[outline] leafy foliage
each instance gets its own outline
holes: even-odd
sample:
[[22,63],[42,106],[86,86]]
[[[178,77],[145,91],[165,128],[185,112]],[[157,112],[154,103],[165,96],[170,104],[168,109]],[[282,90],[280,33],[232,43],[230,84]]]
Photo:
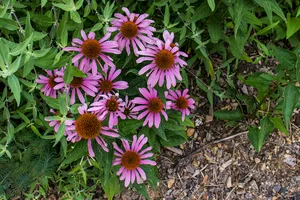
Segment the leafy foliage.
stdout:
[[[227,98],[235,99],[239,105],[236,110],[220,110],[214,112],[214,117],[221,120],[236,121],[257,118],[261,123],[249,127],[249,139],[257,151],[261,150],[264,142],[273,130],[277,129],[287,134],[294,109],[300,107],[300,49],[299,45],[300,11],[300,1],[268,0],[196,0],[126,1],[90,0],[86,1],[60,0],[51,1],[45,0],[24,1],[2,0],[0,8],[0,109],[2,114],[0,118],[0,161],[1,165],[0,178],[0,192],[8,198],[17,195],[23,195],[30,199],[35,191],[35,185],[39,184],[39,194],[45,198],[49,183],[55,183],[64,198],[92,198],[97,186],[101,185],[110,199],[124,189],[115,175],[117,169],[110,165],[104,165],[102,160],[112,161],[112,155],[106,153],[94,143],[96,160],[87,159],[88,152],[86,142],[82,141],[74,145],[67,142],[63,135],[65,127],[63,122],[56,134],[43,119],[49,115],[49,107],[59,110],[62,116],[53,116],[54,120],[65,119],[69,111],[76,115],[78,105],[69,106],[66,95],[55,99],[39,93],[41,86],[36,83],[37,76],[45,69],[57,69],[67,65],[64,81],[70,83],[73,77],[81,77],[85,76],[71,64],[71,55],[61,50],[70,44],[72,39],[79,36],[81,29],[95,32],[99,35],[103,35],[113,18],[113,13],[121,11],[121,7],[128,7],[131,12],[142,13],[146,11],[155,22],[157,33],[162,33],[165,29],[175,33],[175,39],[179,44],[181,50],[189,53],[188,66],[180,71],[183,78],[181,86],[193,88],[197,85],[207,97],[209,103],[213,105],[216,98],[223,100]],[[177,112],[168,112],[169,122],[164,121],[158,129],[148,128],[139,121],[131,119],[121,120],[118,125],[120,136],[131,139],[133,134],[145,134],[149,139],[149,143],[157,153],[162,146],[176,146],[187,141],[185,126],[194,126],[190,119],[181,120],[181,115]],[[137,88],[146,87],[146,80],[144,76],[137,76],[141,65],[136,64],[134,55],[123,55],[113,56],[118,68],[123,69],[121,79],[129,82],[129,88],[120,94],[132,98],[139,94]],[[273,71],[251,73],[244,75],[239,74],[240,63],[266,64],[272,57],[279,63]],[[235,76],[244,84],[255,88],[256,95],[241,94],[237,87]],[[158,181],[155,167],[146,170],[150,175],[148,181],[154,188]],[[252,57],[246,50],[245,45],[257,48],[257,57]],[[133,185],[137,190],[147,198],[146,185]],[[220,77],[226,74],[226,88],[220,84]],[[222,61],[220,65],[214,62],[213,55],[217,55]],[[161,96],[164,93],[157,88]]]

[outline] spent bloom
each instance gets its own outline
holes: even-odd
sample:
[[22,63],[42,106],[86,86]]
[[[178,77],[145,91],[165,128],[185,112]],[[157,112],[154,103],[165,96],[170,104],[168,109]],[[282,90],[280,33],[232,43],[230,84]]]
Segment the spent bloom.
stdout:
[[101,75],[101,76],[98,81],[99,81],[99,92],[94,101],[98,101],[100,99],[101,95],[106,94],[104,95],[112,94],[116,91],[114,90],[123,90],[128,88],[128,83],[125,81],[113,81],[120,75],[121,71],[119,68],[117,71],[115,67],[111,67],[110,70],[109,70],[107,65],[105,65],[103,69],[105,75]]
[[47,77],[43,75],[39,75],[38,80],[37,78],[36,82],[44,85],[42,89],[41,88],[41,92],[43,92],[45,96],[49,96],[53,98],[55,98],[57,97],[57,93],[60,89],[61,91],[65,85],[63,82],[61,82],[59,78],[62,78],[64,75],[64,70],[63,68],[60,70],[56,69],[52,71],[50,70],[45,70],[48,76],[49,77]]
[[72,81],[71,82],[68,86],[68,89],[71,96],[70,99],[70,103],[71,105],[75,103],[76,99],[76,93],[79,99],[82,104],[85,102],[84,96],[81,91],[82,89],[86,95],[90,96],[95,97],[98,90],[97,88],[99,83],[98,84],[98,80],[101,76],[99,74],[95,75],[93,75],[90,73],[86,73],[87,77],[83,78],[84,77],[73,77]]
[[151,61],[151,63],[146,65],[139,72],[139,76],[147,72],[146,76],[149,76],[148,83],[153,88],[157,83],[161,87],[164,83],[166,79],[166,85],[169,90],[171,86],[176,87],[176,80],[182,80],[180,73],[180,67],[184,67],[187,63],[179,57],[182,56],[187,56],[187,54],[180,52],[178,47],[172,43],[169,37],[166,37],[167,39],[165,43],[158,39],[155,40],[155,45],[151,46],[149,44],[146,50],[142,50],[137,53],[143,57],[137,58],[137,63],[140,63],[144,61]]
[[146,148],[143,151],[142,148],[147,142],[148,138],[143,135],[141,135],[138,139],[136,135],[135,135],[134,134],[132,143],[130,147],[130,145],[127,140],[121,139],[122,143],[125,150],[124,152],[116,143],[112,143],[115,150],[114,156],[115,155],[118,157],[113,160],[113,165],[121,165],[121,168],[117,171],[116,175],[120,176],[120,180],[125,180],[125,187],[127,187],[130,183],[131,181],[132,185],[135,181],[139,184],[142,183],[142,180],[146,181],[146,175],[144,171],[140,166],[141,165],[150,165],[155,166],[157,162],[147,159],[153,156],[153,153],[149,152],[152,148],[151,146]]
[[130,13],[127,8],[123,7],[122,9],[126,14],[125,16],[119,13],[115,14],[116,19],[111,21],[112,27],[107,28],[107,32],[112,32],[119,31],[114,38],[114,41],[117,41],[119,45],[119,48],[122,52],[125,47],[128,55],[130,54],[130,44],[131,44],[136,55],[137,55],[138,49],[145,50],[145,43],[152,44],[154,39],[152,37],[153,33],[156,29],[149,25],[155,21],[147,19],[148,14],[140,14]]
[[84,31],[85,30],[81,30],[81,35],[83,39],[83,41],[75,37],[72,41],[72,47],[66,47],[62,50],[67,51],[73,51],[78,52],[80,53],[73,57],[72,62],[75,63],[81,59],[79,66],[79,69],[85,72],[89,72],[91,69],[93,75],[97,75],[97,62],[101,65],[100,60],[99,62],[99,57],[108,65],[114,68],[113,59],[109,56],[105,54],[107,53],[120,54],[121,52],[117,49],[118,45],[118,43],[114,41],[107,41],[111,34],[107,33],[104,37],[99,40],[95,40],[95,33],[91,31],[88,35],[88,37]]
[[128,100],[128,96],[126,94],[125,99],[125,101],[124,112],[123,112],[125,116],[129,119],[136,119],[137,117],[138,113],[137,111],[133,111],[133,110],[135,106],[135,104],[131,101],[133,100]]
[[102,135],[109,136],[114,138],[119,137],[119,133],[118,135],[116,129],[112,129],[106,126],[103,126],[102,121],[103,123],[104,119],[101,115],[99,115],[94,112],[87,112],[88,108],[86,104],[81,105],[83,106],[78,107],[78,112],[81,115],[74,120],[70,120],[71,124],[66,127],[66,131],[67,139],[68,141],[77,142],[81,140],[81,139],[85,139],[87,140],[88,150],[90,157],[94,157],[95,155],[92,146],[92,140],[95,139],[97,143],[101,146],[104,151],[108,152],[107,144],[103,138],[102,139]]
[[101,95],[102,99],[100,101],[92,103],[90,108],[89,111],[91,111],[99,113],[102,117],[107,117],[105,116],[109,115],[109,127],[111,128],[116,125],[118,124],[118,118],[124,119],[127,117],[123,114],[124,110],[124,106],[125,104],[122,99],[118,97],[118,94],[114,95],[110,94],[106,95]]
[[163,108],[165,107],[162,101],[158,96],[157,92],[154,88],[148,87],[148,89],[144,88],[139,88],[140,93],[142,94],[144,98],[138,97],[137,97],[131,101],[136,104],[141,104],[132,109],[134,110],[132,111],[142,111],[137,118],[139,120],[145,118],[143,125],[144,127],[147,123],[149,127],[152,127],[154,123],[156,128],[160,128],[159,127],[161,121],[161,117],[160,114],[162,114],[167,121],[168,117],[166,113]]
[[192,98],[188,98],[190,97],[188,94],[188,89],[186,89],[182,92],[179,90],[175,90],[177,91],[170,90],[165,92],[165,96],[167,100],[171,100],[171,101],[167,103],[170,107],[171,108],[175,110],[179,110],[182,114],[182,121],[184,121],[185,115],[189,115],[190,113],[189,107],[190,109],[194,109],[195,108],[194,104],[195,102]]

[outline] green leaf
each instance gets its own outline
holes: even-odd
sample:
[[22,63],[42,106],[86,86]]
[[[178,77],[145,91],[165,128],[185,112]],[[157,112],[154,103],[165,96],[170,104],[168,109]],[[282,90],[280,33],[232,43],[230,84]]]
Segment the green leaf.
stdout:
[[215,1],[213,0],[207,0],[208,4],[211,9],[211,11],[214,11],[215,9]]
[[33,56],[36,58],[42,57],[46,55],[49,51],[51,48],[52,47],[44,49],[33,51]]
[[284,125],[283,121],[278,117],[272,117],[274,118],[270,118],[270,119],[273,123],[275,127],[276,128],[281,131],[284,132],[288,137],[288,131]]
[[210,17],[207,23],[208,25],[208,30],[210,37],[212,43],[218,43],[218,42],[220,39],[222,35],[222,21],[217,19],[213,16],[214,17]]
[[211,14],[211,10],[207,2],[203,2],[197,9],[194,14],[192,20],[192,22],[196,22],[207,17]]
[[4,18],[0,18],[0,26],[7,29],[11,31],[17,30],[18,29],[18,25],[16,21],[9,19]]
[[27,13],[25,25],[25,38],[28,38],[34,30],[33,30],[30,20],[30,15],[28,11]]
[[44,7],[47,2],[47,0],[41,0],[41,7]]
[[72,75],[76,77],[86,78],[87,76],[87,75],[76,67],[74,66],[72,66]]
[[300,58],[298,58],[296,64],[296,78],[299,83],[300,83]]
[[64,81],[66,84],[70,84],[73,78],[72,70],[73,72],[72,64],[72,60],[70,60],[68,64],[64,73],[64,78],[63,76]]
[[274,126],[272,122],[269,117],[264,117],[260,122],[260,129],[256,127],[249,127],[248,137],[256,151],[258,152],[260,151],[262,147],[264,142],[271,132],[273,131],[274,127]]
[[169,7],[167,3],[165,7],[164,19],[163,24],[164,22],[165,27],[167,27],[169,23],[170,15]]
[[75,144],[75,146],[71,152],[70,152],[66,158],[61,164],[59,168],[60,170],[60,168],[70,164],[71,163],[79,159],[84,156],[88,155],[87,142],[87,140],[81,140]]
[[44,101],[46,101],[47,104],[51,107],[55,109],[59,110],[59,103],[57,99],[47,96],[46,96],[41,93],[40,94]]
[[299,98],[299,94],[298,89],[292,82],[289,82],[285,89],[284,94],[283,108],[282,109],[284,121],[287,129],[289,129],[290,119],[292,115],[295,108],[297,102]]
[[152,199],[150,198],[147,190],[145,186],[145,184],[141,183],[143,184],[139,184],[135,183],[134,186],[134,187],[138,193],[139,193],[143,196],[148,200]]
[[256,33],[255,32],[254,36],[259,35],[264,35],[268,33],[268,31],[274,28],[278,25],[280,21],[279,21],[272,23],[264,28],[260,30]]
[[31,71],[34,67],[34,60],[33,56],[30,55],[30,57],[28,61],[24,64],[23,77],[26,77]]
[[118,124],[118,128],[120,133],[125,136],[129,134],[137,131],[137,130],[143,123],[142,121],[133,119],[127,119],[123,120],[120,120]]
[[288,14],[287,23],[287,30],[286,37],[287,39],[291,37],[294,34],[300,29],[300,19],[298,18],[292,18],[291,19],[290,14]]
[[62,137],[60,141],[61,145],[61,149],[63,153],[64,157],[68,156],[67,155],[67,149],[68,145],[66,139],[66,137]]
[[64,92],[63,94],[59,95],[58,100],[59,98],[59,103],[60,113],[64,116],[66,116],[68,111],[67,109],[66,98],[66,93]]
[[221,110],[214,112],[214,117],[216,117],[218,119],[222,120],[237,121],[241,120],[244,116],[244,114],[239,110],[241,109],[237,109],[233,111]]
[[76,10],[80,9],[82,7],[83,1],[84,0],[78,0],[80,1],[76,2],[75,6]]
[[239,1],[235,2],[233,10],[234,14],[234,24],[235,22],[234,29],[234,33],[236,39],[237,37],[237,33],[239,28],[241,24],[244,13],[245,7],[244,0],[237,0]]
[[92,27],[91,32],[94,32],[100,30],[103,26],[103,24],[101,23],[97,23]]
[[187,89],[189,85],[188,79],[188,76],[184,68],[181,68],[181,71],[182,81],[184,84]]
[[274,45],[272,47],[273,52],[272,50],[273,57],[274,55],[275,57],[283,67],[289,70],[293,69],[295,65],[297,57],[296,56],[294,53],[288,50],[278,47]]
[[118,177],[116,175],[112,175],[108,180],[105,185],[102,186],[105,193],[108,199],[108,200],[112,200],[114,196],[114,195],[119,194],[121,190],[120,185],[120,183]]
[[16,59],[15,60],[9,67],[9,72],[12,74],[16,72],[19,68],[21,64],[22,56],[23,55],[20,56]]
[[65,12],[59,25],[58,29],[58,33],[62,46],[67,46],[68,40],[68,28],[67,24],[68,20],[68,12]]
[[27,47],[28,46],[31,41],[32,43],[33,32],[26,40],[19,44],[15,45],[12,49],[10,53],[11,55],[16,56],[24,52]]
[[262,24],[261,20],[256,17],[254,13],[252,13],[249,11],[245,11],[244,16],[245,19],[247,23],[254,25],[262,26]]
[[70,11],[72,10],[72,7],[69,5],[58,3],[53,3],[53,5],[57,7],[63,9],[61,10]]
[[70,13],[71,19],[72,19],[77,23],[81,23],[82,22],[79,14],[77,11],[70,11]]
[[55,142],[53,146],[57,146],[55,145],[60,141],[63,136],[65,132],[66,126],[64,122],[61,122],[61,123],[58,130],[57,134],[55,135],[56,137],[55,138]]
[[17,77],[13,74],[9,76],[8,77],[8,84],[11,90],[12,91],[18,106],[20,105],[21,95],[21,90],[20,83]]
[[264,8],[271,24],[273,22],[273,18],[272,13],[273,12],[277,14],[279,16],[285,21],[286,21],[285,15],[284,14],[278,3],[274,0],[253,0],[258,4],[263,8]]
[[182,144],[187,141],[187,139],[186,132],[184,130],[180,130],[174,131],[166,130],[165,133],[167,140],[160,139],[161,144],[164,146],[177,146],[181,144]]

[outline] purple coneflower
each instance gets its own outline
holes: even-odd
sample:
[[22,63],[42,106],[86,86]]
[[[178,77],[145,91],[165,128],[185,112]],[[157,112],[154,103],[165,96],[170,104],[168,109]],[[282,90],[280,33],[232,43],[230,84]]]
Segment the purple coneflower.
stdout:
[[103,94],[107,95],[109,94],[113,94],[115,90],[123,90],[128,88],[128,83],[125,81],[114,81],[121,72],[121,71],[119,68],[117,71],[115,67],[111,67],[109,71],[108,72],[108,67],[106,64],[103,69],[106,75],[104,77],[102,74],[99,80],[99,92],[94,101],[98,101]]
[[99,56],[108,66],[114,67],[113,60],[111,57],[103,53],[109,53],[118,54],[122,53],[116,48],[118,47],[118,43],[114,41],[107,41],[111,34],[112,33],[107,33],[104,37],[99,40],[95,40],[95,34],[94,32],[90,32],[87,37],[85,32],[81,29],[81,35],[83,39],[83,41],[77,38],[74,38],[72,42],[73,47],[66,47],[62,50],[67,51],[75,51],[80,53],[73,57],[72,62],[75,63],[81,59],[83,57],[84,57],[81,61],[79,65],[79,69],[85,72],[91,71],[89,70],[92,69],[92,74],[95,75],[97,74],[97,62],[101,65],[100,61],[98,60]]
[[165,98],[172,101],[169,103],[168,103],[172,109],[177,110],[179,110],[182,114],[182,121],[184,121],[185,115],[189,115],[190,113],[189,107],[190,109],[194,109],[195,108],[194,104],[195,102],[192,98],[188,98],[191,97],[186,93],[188,93],[188,89],[186,89],[182,92],[178,90],[175,91],[171,90],[165,92]]
[[188,56],[179,52],[179,48],[175,45],[175,46],[171,45],[171,42],[169,38],[164,44],[161,40],[157,39],[154,47],[149,45],[147,49],[143,51],[139,51],[138,54],[144,56],[137,59],[137,63],[140,63],[144,61],[151,61],[151,63],[145,66],[139,71],[139,76],[149,71],[145,76],[149,76],[148,83],[153,88],[157,83],[161,87],[164,83],[166,78],[166,85],[169,90],[171,86],[176,87],[176,79],[182,80],[180,73],[180,68],[188,64],[178,56]]
[[116,125],[118,124],[118,117],[122,118],[120,119],[124,119],[127,117],[123,114],[124,110],[124,106],[125,104],[122,99],[117,96],[119,95],[115,95],[110,94],[106,95],[102,95],[100,96],[104,98],[98,102],[95,102],[91,104],[92,108],[89,109],[89,111],[97,112],[98,113],[102,116],[105,117],[108,115],[109,115],[109,127],[111,128]]
[[87,141],[88,146],[88,150],[90,157],[94,157],[95,156],[94,152],[92,148],[92,139],[95,139],[100,146],[101,146],[104,151],[108,152],[107,144],[103,138],[102,139],[102,135],[104,135],[109,136],[114,138],[119,137],[119,134],[117,134],[117,129],[112,129],[103,125],[102,123],[104,119],[101,115],[99,115],[94,112],[87,112],[88,108],[86,104],[81,105],[78,109],[80,116],[75,120],[71,120],[71,125],[67,126],[66,130],[67,138],[68,141],[77,142],[81,140],[81,139],[85,139],[89,141]]
[[126,14],[126,16],[116,12],[115,17],[118,18],[111,21],[112,27],[107,28],[107,32],[114,32],[118,30],[120,32],[114,37],[114,41],[117,41],[119,45],[119,48],[122,52],[125,47],[129,56],[130,53],[130,43],[131,43],[134,51],[137,56],[138,46],[141,50],[145,50],[145,43],[152,44],[154,39],[152,37],[153,33],[156,29],[149,25],[155,21],[147,19],[144,19],[148,17],[148,14],[140,14],[130,13],[127,8],[123,7],[122,9]]
[[129,119],[136,119],[137,117],[138,113],[137,111],[133,111],[133,110],[135,106],[135,104],[131,101],[133,100],[128,100],[128,96],[126,94],[125,99],[125,101],[124,112],[123,112],[125,116]]
[[44,85],[44,87],[40,90],[45,94],[43,95],[49,96],[53,98],[56,98],[57,96],[57,91],[61,90],[64,86],[64,83],[60,82],[58,78],[63,77],[64,73],[64,69],[63,68],[60,70],[56,69],[52,71],[50,70],[45,70],[47,74],[50,77],[47,77],[43,75],[39,75],[39,77],[36,81],[36,82]]
[[135,181],[139,184],[142,183],[142,180],[146,181],[146,175],[144,171],[140,166],[141,165],[150,165],[155,166],[157,162],[150,160],[146,159],[153,156],[153,153],[149,153],[148,151],[153,150],[151,146],[142,150],[142,147],[147,143],[148,139],[148,138],[143,135],[141,135],[138,139],[136,135],[135,134],[133,137],[133,141],[131,147],[130,146],[127,140],[122,139],[122,143],[125,150],[126,151],[121,150],[116,143],[112,143],[115,150],[114,156],[115,154],[118,158],[114,159],[113,164],[114,165],[121,165],[121,168],[117,171],[116,175],[120,176],[120,180],[125,180],[125,188],[126,186],[127,188],[131,181],[132,185]]
[[70,103],[71,105],[75,103],[76,99],[76,93],[79,99],[82,104],[85,102],[84,96],[81,91],[80,89],[81,89],[89,96],[95,97],[98,90],[97,88],[99,83],[98,84],[98,79],[101,78],[101,75],[92,75],[91,73],[87,73],[87,77],[84,78],[80,77],[73,77],[72,81],[71,82],[68,86],[69,93],[71,94],[70,101]]
[[[140,106],[136,106],[132,111],[138,111],[145,110],[136,118],[139,120],[145,118],[143,125],[144,127],[147,123],[149,127],[152,127],[154,123],[156,128],[160,128],[159,127],[161,121],[161,117],[160,114],[162,114],[167,121],[168,117],[166,113],[163,109],[165,107],[161,99],[158,97],[157,92],[154,88],[148,87],[148,91],[146,88],[139,88],[140,93],[145,97],[143,98],[137,97],[131,101],[136,104],[140,104]],[[147,116],[146,118],[144,117]]]

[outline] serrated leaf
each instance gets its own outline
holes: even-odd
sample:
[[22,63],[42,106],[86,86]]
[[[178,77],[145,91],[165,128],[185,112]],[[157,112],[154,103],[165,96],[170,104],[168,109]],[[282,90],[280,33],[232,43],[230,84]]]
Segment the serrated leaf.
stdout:
[[296,56],[294,53],[286,49],[281,48],[274,45],[272,47],[272,53],[274,57],[275,55],[276,60],[286,69],[290,70],[294,68],[296,61],[297,57]]
[[28,46],[31,41],[32,43],[33,32],[26,40],[19,44],[15,45],[12,49],[10,53],[11,55],[16,56],[24,52],[27,47]]
[[12,91],[18,106],[20,105],[21,95],[21,90],[20,83],[17,77],[13,74],[9,76],[8,77],[8,84],[11,90]]
[[116,175],[112,175],[108,180],[105,185],[102,186],[105,193],[108,199],[111,200],[113,199],[114,195],[119,194],[121,190],[120,187],[120,185],[118,177]]
[[222,35],[222,21],[219,20],[214,17],[210,17],[207,23],[208,27],[208,30],[210,37],[212,43],[218,43],[218,42],[220,39]]

